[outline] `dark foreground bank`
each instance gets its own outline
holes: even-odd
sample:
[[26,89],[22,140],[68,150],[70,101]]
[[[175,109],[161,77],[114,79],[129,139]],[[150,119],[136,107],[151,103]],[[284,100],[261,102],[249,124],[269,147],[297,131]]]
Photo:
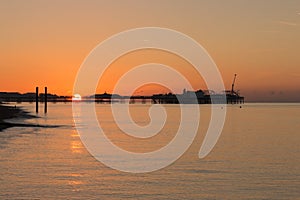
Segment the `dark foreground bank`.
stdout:
[[5,122],[6,119],[18,118],[22,118],[26,119],[30,118],[34,118],[35,116],[30,115],[29,113],[17,107],[4,105],[0,105],[0,131],[2,131],[4,129],[16,126],[27,127],[25,126],[30,126],[32,125],[25,124],[13,123]]

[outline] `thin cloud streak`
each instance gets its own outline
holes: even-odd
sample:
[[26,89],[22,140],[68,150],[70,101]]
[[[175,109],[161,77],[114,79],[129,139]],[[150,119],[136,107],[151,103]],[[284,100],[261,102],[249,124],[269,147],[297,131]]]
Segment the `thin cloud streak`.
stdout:
[[284,25],[293,26],[299,26],[295,23],[286,21],[279,21],[277,22]]
[[262,33],[278,33],[282,31],[277,30],[258,30],[255,32]]

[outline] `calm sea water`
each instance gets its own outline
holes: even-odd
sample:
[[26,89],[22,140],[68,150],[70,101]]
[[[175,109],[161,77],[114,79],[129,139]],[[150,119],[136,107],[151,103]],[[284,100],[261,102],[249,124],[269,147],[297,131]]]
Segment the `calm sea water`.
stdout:
[[[22,128],[18,127],[7,129],[0,133],[0,199],[68,199],[72,198],[105,199],[235,199],[300,199],[300,104],[244,104],[241,109],[238,105],[229,105],[224,129],[218,143],[210,154],[202,160],[197,157],[210,117],[210,105],[200,105],[201,114],[200,127],[195,141],[184,155],[172,165],[155,172],[140,174],[124,173],[107,167],[92,157],[82,144],[73,123],[71,104],[49,104],[48,115],[39,114],[40,118],[26,120],[27,122],[46,125],[62,125],[57,128]],[[164,105],[171,120],[168,120],[164,129],[150,141],[140,140],[129,138],[121,134],[120,130],[115,126],[109,113],[109,105],[97,104],[97,115],[105,119],[101,124],[110,139],[116,144],[127,150],[139,152],[152,151],[167,144],[177,131],[179,119],[179,105]],[[148,109],[150,105],[136,105],[130,105],[133,118],[138,124],[143,125],[149,123]],[[25,109],[33,113],[35,104],[18,104]]]

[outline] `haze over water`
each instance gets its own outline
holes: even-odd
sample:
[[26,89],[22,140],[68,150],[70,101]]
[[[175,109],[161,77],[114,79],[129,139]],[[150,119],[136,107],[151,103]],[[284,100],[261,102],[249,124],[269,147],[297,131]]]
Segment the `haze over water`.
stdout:
[[[234,199],[297,199],[300,195],[300,151],[299,147],[300,137],[298,133],[300,129],[300,104],[268,104],[256,103],[256,104],[234,105],[228,105],[226,122],[221,137],[212,152],[202,160],[197,157],[210,118],[210,105],[200,105],[201,116],[199,132],[194,142],[187,152],[178,160],[170,166],[151,173],[137,174],[126,173],[111,169],[94,159],[83,146],[73,123],[71,104],[49,104],[48,115],[39,114],[40,118],[31,119],[26,122],[48,125],[63,125],[58,128],[20,128],[16,127],[7,129],[0,133],[0,199],[7,199],[44,199],[53,198],[66,199],[70,198],[119,199]],[[119,129],[114,125],[111,117],[109,104],[96,104],[97,116],[106,119],[101,125],[105,129],[110,130],[105,133],[113,142],[128,150],[139,152],[147,152],[160,147],[170,141],[176,132],[180,118],[178,114],[180,105],[163,105],[171,120],[167,121],[166,126],[159,134],[154,142],[126,140],[126,137],[122,137]],[[142,105],[135,104],[130,106],[133,118],[139,125],[145,125],[149,122],[148,109],[150,104]],[[35,105],[23,103],[18,105],[33,113]]]

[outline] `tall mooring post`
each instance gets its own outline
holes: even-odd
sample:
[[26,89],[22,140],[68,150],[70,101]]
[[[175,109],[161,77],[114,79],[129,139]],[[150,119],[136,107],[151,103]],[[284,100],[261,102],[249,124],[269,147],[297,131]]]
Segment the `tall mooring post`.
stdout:
[[40,88],[36,87],[36,113],[38,113],[38,109],[39,107],[38,103],[39,99],[39,89]]
[[47,87],[45,87],[44,101],[44,113],[47,113]]

